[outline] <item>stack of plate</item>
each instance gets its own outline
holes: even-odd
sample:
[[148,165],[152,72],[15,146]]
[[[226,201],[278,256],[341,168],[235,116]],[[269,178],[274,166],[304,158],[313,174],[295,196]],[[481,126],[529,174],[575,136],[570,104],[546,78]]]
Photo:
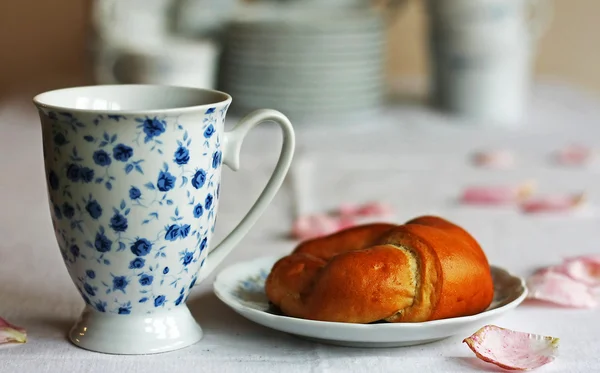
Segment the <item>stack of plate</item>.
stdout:
[[271,108],[281,111],[295,121],[318,118],[334,119],[354,116],[358,113],[376,110],[383,100],[384,82],[385,29],[383,21],[378,14],[367,9],[350,9],[342,10],[329,8],[309,9],[280,6],[271,8],[251,8],[232,20],[226,33],[220,81],[221,88],[231,94],[234,99],[231,110],[241,114],[257,108]]

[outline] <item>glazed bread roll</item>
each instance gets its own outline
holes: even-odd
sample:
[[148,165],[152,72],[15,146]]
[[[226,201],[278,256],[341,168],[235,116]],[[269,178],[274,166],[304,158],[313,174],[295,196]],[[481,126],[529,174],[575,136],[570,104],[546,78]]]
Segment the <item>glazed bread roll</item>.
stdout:
[[351,228],[326,237],[310,240],[300,244],[292,253],[276,262],[267,279],[265,287],[268,299],[286,315],[307,319],[354,323],[370,323],[383,320],[390,322],[418,322],[476,314],[486,309],[493,300],[493,284],[487,258],[474,238],[463,229],[448,221],[434,216],[425,216],[410,221],[404,225],[372,224]]
[[343,252],[364,249],[374,245],[377,240],[397,226],[397,225],[381,223],[367,224],[347,229],[321,238],[311,239],[299,244],[292,254],[297,254],[301,253],[308,254],[322,259],[327,260]]
[[417,218],[416,218],[409,221],[405,224],[417,224],[429,226],[442,229],[446,231],[451,234],[455,235],[459,238],[465,241],[470,245],[472,250],[487,264],[488,262],[487,258],[477,241],[465,230],[459,226],[452,223],[442,218],[434,216],[422,216]]

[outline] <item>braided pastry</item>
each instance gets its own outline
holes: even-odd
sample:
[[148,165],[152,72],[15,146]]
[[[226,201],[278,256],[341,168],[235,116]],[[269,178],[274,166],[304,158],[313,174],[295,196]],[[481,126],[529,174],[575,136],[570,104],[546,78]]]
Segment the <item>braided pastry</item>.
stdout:
[[354,323],[370,323],[383,320],[390,322],[418,322],[476,314],[483,311],[491,304],[493,296],[493,284],[489,265],[486,256],[475,239],[462,228],[444,219],[433,216],[423,216],[401,225],[383,224],[368,224],[347,229],[325,237],[309,240],[298,245],[292,253],[276,262],[267,279],[265,287],[268,299],[286,315],[315,320]]

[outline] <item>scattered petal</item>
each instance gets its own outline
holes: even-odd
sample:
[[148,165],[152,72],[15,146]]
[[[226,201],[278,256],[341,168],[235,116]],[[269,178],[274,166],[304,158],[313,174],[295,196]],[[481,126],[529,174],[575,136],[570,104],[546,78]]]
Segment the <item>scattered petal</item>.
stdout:
[[380,202],[371,202],[363,205],[359,207],[356,213],[358,216],[365,217],[381,217],[388,216],[393,214],[393,207],[388,204]]
[[473,161],[476,166],[493,169],[508,169],[514,166],[515,161],[513,153],[507,150],[498,150],[494,151],[486,151],[476,152],[473,156]]
[[345,216],[341,215],[337,220],[337,230],[341,230],[349,228],[354,226],[358,224],[358,221],[353,217],[349,216]]
[[338,211],[333,211],[333,214],[338,214],[344,216],[352,216],[357,215],[359,210],[360,210],[360,206],[353,204],[348,203],[344,203],[342,204],[341,204],[337,210]]
[[373,201],[360,205],[348,203],[345,203],[339,206],[339,208],[333,211],[331,215],[337,215],[351,217],[382,217],[391,215],[393,213],[393,209],[391,205],[381,202]]
[[516,187],[512,186],[480,186],[470,187],[464,190],[463,194],[461,199],[463,203],[469,204],[488,205],[496,205],[511,204],[519,201],[530,195],[535,190],[535,186],[533,182],[528,182]]
[[23,328],[12,325],[5,320],[0,317],[0,344],[9,343],[25,343],[27,339],[26,330]]
[[300,216],[293,222],[291,234],[293,238],[302,240],[307,239],[314,236],[318,236],[318,235],[312,225],[312,221],[309,216]]
[[576,281],[592,287],[600,287],[600,254],[596,255],[589,255],[574,257],[570,257],[565,259],[562,264],[550,267],[547,269],[555,272],[561,273],[568,276],[572,279]]
[[538,368],[555,360],[559,342],[558,338],[515,331],[503,328],[493,325],[486,325],[469,337],[463,340],[479,359],[496,365],[505,369],[514,370],[530,370]]
[[550,268],[546,268],[536,273],[527,280],[528,295],[528,299],[534,299],[574,308],[594,308],[598,304],[592,291],[587,285],[577,281],[562,273],[556,272]]
[[581,260],[575,260],[564,263],[564,273],[573,279],[577,281],[585,284],[589,286],[600,286],[600,262],[596,262]]
[[338,230],[339,224],[338,219],[324,214],[316,214],[314,215],[307,215],[298,217],[293,224],[292,231],[292,236],[297,239],[304,240],[325,236]]
[[370,202],[361,205],[346,203],[341,205],[336,209],[327,213],[300,216],[294,221],[291,234],[293,238],[304,240],[318,237],[326,235],[361,224],[365,224],[376,220],[380,222],[381,218],[392,216],[393,209],[390,205],[380,202]]
[[555,157],[556,163],[567,166],[580,166],[584,165],[588,163],[592,160],[593,153],[591,149],[582,145],[572,144],[561,149],[556,152]]
[[600,265],[600,254],[586,254],[588,255],[583,255],[565,258],[565,261],[586,261]]
[[558,195],[542,197],[526,200],[521,203],[521,208],[523,212],[528,213],[561,212],[564,212],[572,210],[582,205],[585,200],[585,195],[582,193],[572,195]]

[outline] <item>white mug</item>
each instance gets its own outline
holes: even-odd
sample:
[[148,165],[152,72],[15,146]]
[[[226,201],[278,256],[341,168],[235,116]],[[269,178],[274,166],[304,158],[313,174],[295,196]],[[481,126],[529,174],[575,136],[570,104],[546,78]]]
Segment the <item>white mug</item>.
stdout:
[[[462,117],[482,121],[509,124],[518,123],[523,117],[528,100],[532,78],[532,65],[535,58],[537,40],[546,29],[550,21],[550,6],[537,0],[428,0],[431,62],[431,95],[435,105],[444,110]],[[534,9],[533,17],[529,16]]]
[[144,43],[105,43],[100,49],[95,68],[96,81],[100,84],[154,84],[211,89],[216,85],[218,60],[220,49],[214,42],[207,40],[191,40],[171,37]]
[[[40,94],[34,98],[42,124],[43,151],[51,218],[60,251],[70,276],[86,305],[84,311],[69,333],[70,340],[77,346],[99,352],[121,354],[144,354],[171,351],[191,345],[202,339],[202,331],[185,304],[192,288],[208,276],[248,232],[267,207],[280,187],[291,163],[295,145],[293,126],[284,115],[272,110],[260,110],[248,115],[230,132],[224,130],[225,117],[232,99],[227,93],[191,88],[150,85],[108,85],[61,89]],[[284,133],[281,154],[272,176],[256,202],[235,229],[218,245],[211,250],[220,197],[222,163],[237,171],[242,143],[248,131],[264,121],[275,121]]]
[[159,40],[169,36],[169,16],[172,6],[172,1],[166,0],[95,0],[92,2],[91,17],[91,22],[99,38],[110,42],[115,41],[133,44],[150,40]]

